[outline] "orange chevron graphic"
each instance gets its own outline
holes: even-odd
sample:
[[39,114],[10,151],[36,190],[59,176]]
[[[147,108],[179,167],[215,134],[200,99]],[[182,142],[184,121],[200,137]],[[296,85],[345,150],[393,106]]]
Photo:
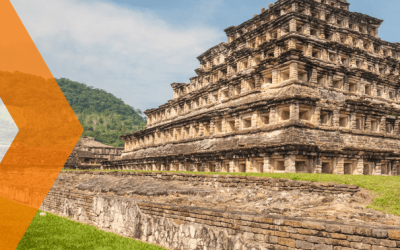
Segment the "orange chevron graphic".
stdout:
[[15,249],[71,152],[83,131],[79,122],[52,75],[9,0],[0,0],[0,56],[0,96],[19,129],[18,133],[0,165],[0,249]]

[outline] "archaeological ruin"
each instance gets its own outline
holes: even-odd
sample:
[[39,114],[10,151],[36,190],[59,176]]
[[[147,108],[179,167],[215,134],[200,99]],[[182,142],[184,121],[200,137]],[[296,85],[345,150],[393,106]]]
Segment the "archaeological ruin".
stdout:
[[[400,44],[382,41],[378,36],[378,29],[383,21],[366,15],[349,11],[349,3],[345,0],[279,0],[242,25],[227,28],[228,43],[221,43],[199,56],[200,67],[189,83],[173,83],[174,98],[158,108],[147,110],[148,122],[145,130],[122,136],[125,143],[123,151],[106,160],[100,153],[101,163],[75,167],[80,169],[141,170],[160,170],[154,171],[62,171],[42,204],[41,209],[111,232],[175,250],[298,250],[303,249],[326,250],[389,250],[400,249],[400,216],[373,206],[374,199],[381,199],[380,194],[356,185],[230,174],[177,173],[172,171],[275,173],[315,173],[394,176],[400,174],[400,74]],[[376,179],[386,184],[399,177],[365,176],[362,180]],[[24,190],[28,197],[34,197],[33,190]],[[24,193],[17,189],[11,189],[17,194]],[[84,152],[84,146],[75,148]]]
[[367,15],[349,11],[349,3],[345,0],[280,0],[242,24],[225,29],[229,42],[219,44],[199,56],[200,68],[196,69],[197,76],[190,79],[190,83],[172,83],[174,99],[156,108],[145,111],[148,119],[147,129],[122,137],[125,142],[125,150],[119,160],[106,162],[102,168],[110,169],[174,170],[221,172],[310,173],[348,174],[361,175],[397,175],[399,171],[400,149],[399,123],[400,107],[399,82],[400,44],[383,41],[378,36],[379,27],[383,21]]
[[42,210],[70,218],[79,222],[90,224],[102,230],[160,245],[172,250],[296,250],[304,249],[325,250],[347,250],[354,249],[377,250],[391,250],[400,249],[400,217],[383,213],[366,207],[372,197],[370,192],[357,186],[249,176],[218,175],[158,172],[106,171],[63,171],[58,178],[41,206]]
[[103,144],[97,141],[92,137],[83,136],[78,142],[69,157],[64,166],[64,169],[93,169],[100,168],[103,162],[112,160],[116,159],[121,155],[124,148],[115,147]]

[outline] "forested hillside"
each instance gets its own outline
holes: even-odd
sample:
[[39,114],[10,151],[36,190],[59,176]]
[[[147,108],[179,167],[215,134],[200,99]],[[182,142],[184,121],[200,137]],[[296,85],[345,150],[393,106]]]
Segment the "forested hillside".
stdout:
[[59,79],[56,79],[60,87],[85,130],[83,135],[93,137],[98,141],[108,145],[122,147],[125,143],[118,137],[121,135],[131,133],[145,128],[146,120],[140,110],[136,110],[119,99],[112,94],[100,89],[97,89],[78,82],[63,78]]

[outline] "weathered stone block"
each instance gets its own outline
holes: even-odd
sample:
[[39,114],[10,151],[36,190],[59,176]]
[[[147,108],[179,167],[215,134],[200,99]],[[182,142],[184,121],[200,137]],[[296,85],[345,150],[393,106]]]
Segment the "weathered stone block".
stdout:
[[312,222],[302,222],[302,227],[304,228],[318,230],[325,230],[325,225],[324,223]]
[[320,244],[315,244],[314,246],[315,248],[313,249],[318,250],[333,250],[333,246],[332,245]]
[[321,237],[311,236],[307,236],[305,237],[306,241],[318,244],[322,244],[325,243],[325,239]]
[[363,238],[364,237],[352,235],[347,235],[347,240],[353,242],[362,242]]
[[380,241],[380,245],[382,246],[389,247],[395,247],[397,246],[396,242],[391,240],[387,240],[381,239],[382,240],[378,240]]
[[377,238],[383,239],[388,237],[388,231],[386,230],[372,229],[372,232],[371,233],[372,237]]
[[400,230],[388,230],[388,238],[392,240],[396,240],[400,241]]
[[359,227],[356,227],[355,229],[355,233],[362,236],[370,237],[372,234],[372,229]]
[[381,246],[377,246],[373,245],[371,249],[374,250],[386,250],[389,248]]
[[315,249],[315,248],[314,244],[306,241],[296,240],[295,243],[296,243],[295,246],[296,248],[301,249]]
[[333,233],[331,233],[331,237],[334,239],[347,239],[347,236],[343,234]]
[[292,239],[286,238],[278,238],[278,243],[281,245],[290,247],[295,248],[296,246],[296,241]]
[[341,232],[341,228],[340,225],[328,224],[326,224],[326,231],[328,232],[335,233],[339,233]]
[[275,231],[275,235],[279,237],[289,238],[290,236],[290,234],[286,232],[281,232],[277,231],[276,233]]

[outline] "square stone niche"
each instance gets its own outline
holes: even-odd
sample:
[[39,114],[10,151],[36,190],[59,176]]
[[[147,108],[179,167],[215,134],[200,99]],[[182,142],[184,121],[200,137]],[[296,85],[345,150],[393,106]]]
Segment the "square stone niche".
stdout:
[[333,172],[333,164],[330,162],[322,162],[322,173],[325,174],[332,174]]
[[287,106],[286,106],[279,108],[279,114],[278,112],[279,117],[279,121],[285,121],[290,119],[290,108],[288,104]]
[[332,112],[330,111],[321,111],[320,120],[321,118],[321,125],[327,126],[331,126],[332,124]]
[[306,121],[310,121],[312,117],[312,107],[304,106],[300,106],[299,111],[299,119],[302,120]]
[[242,128],[245,129],[250,129],[252,126],[252,117],[250,116],[246,116],[248,117],[243,117],[242,120]]
[[339,117],[339,126],[344,128],[348,128],[349,127],[349,123],[350,119],[349,115],[345,113],[341,113]]
[[344,174],[347,175],[351,175],[355,174],[356,170],[356,166],[355,162],[344,162]]
[[304,160],[298,161],[296,159],[295,164],[296,173],[311,173],[311,167],[308,160]]
[[244,173],[246,172],[246,161],[239,161],[238,164],[238,171]]
[[281,160],[276,160],[275,163],[274,172],[279,173],[284,173],[286,169],[285,168],[284,160],[283,159]]

